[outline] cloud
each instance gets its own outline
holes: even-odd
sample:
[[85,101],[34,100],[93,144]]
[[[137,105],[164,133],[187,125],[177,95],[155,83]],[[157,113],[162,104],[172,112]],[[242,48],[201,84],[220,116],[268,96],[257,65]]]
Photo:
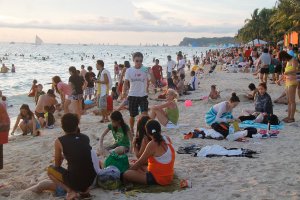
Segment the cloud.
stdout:
[[[174,19],[169,19],[165,20],[161,19],[157,19],[151,16],[147,15],[143,15],[143,20],[131,19],[117,18],[113,18],[99,17],[95,19],[82,20],[75,20],[71,22],[67,23],[53,23],[49,21],[44,21],[32,20],[20,22],[18,23],[14,22],[0,21],[0,27],[11,28],[36,29],[63,30],[69,30],[92,31],[114,31],[119,32],[123,31],[144,32],[176,32],[199,33],[216,33],[220,34],[233,33],[237,31],[240,25],[232,24],[203,25],[194,25],[187,23],[186,24],[178,22]],[[145,21],[144,17],[148,17],[146,21]]]
[[146,10],[141,9],[137,9],[135,12],[135,13],[137,16],[138,17],[143,20],[151,20],[149,21],[156,20],[160,19],[148,11]]

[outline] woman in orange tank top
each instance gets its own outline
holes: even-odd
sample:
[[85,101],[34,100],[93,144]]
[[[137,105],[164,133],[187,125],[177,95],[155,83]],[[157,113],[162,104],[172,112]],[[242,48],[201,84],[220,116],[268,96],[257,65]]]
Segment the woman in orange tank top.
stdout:
[[[152,139],[148,144],[143,154],[138,160],[129,170],[124,173],[122,178],[126,182],[131,182],[144,184],[151,185],[157,184],[162,186],[171,184],[173,179],[174,171],[175,151],[173,147],[169,138],[161,135],[161,127],[158,121],[154,120],[149,120],[146,126],[147,135]],[[147,171],[143,171],[143,165],[148,162],[148,167]]]

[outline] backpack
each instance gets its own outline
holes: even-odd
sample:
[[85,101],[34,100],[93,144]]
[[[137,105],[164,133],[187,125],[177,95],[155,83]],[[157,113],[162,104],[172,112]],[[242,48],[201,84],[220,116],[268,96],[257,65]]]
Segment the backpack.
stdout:
[[228,136],[229,132],[229,124],[224,122],[218,123],[216,122],[211,125],[212,129],[223,135],[225,139]]

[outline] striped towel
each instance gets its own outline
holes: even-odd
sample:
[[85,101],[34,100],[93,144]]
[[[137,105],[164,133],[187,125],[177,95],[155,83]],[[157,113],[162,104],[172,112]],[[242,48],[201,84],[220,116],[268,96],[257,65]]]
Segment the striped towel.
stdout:
[[[211,125],[215,122],[217,114],[214,110],[212,106],[209,111],[205,114],[205,120],[206,124]],[[223,119],[233,119],[232,113],[230,112],[225,112],[227,113],[223,113],[221,117]]]

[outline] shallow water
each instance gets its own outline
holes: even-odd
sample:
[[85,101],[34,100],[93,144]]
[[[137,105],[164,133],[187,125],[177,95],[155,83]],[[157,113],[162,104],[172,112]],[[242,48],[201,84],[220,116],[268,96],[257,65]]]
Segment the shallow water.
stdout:
[[[45,91],[50,88],[51,78],[56,75],[60,76],[64,82],[67,82],[69,76],[68,71],[69,66],[74,66],[79,69],[82,64],[86,66],[92,66],[95,73],[96,69],[95,64],[97,59],[102,59],[105,63],[105,67],[110,70],[112,77],[114,61],[120,63],[124,63],[125,59],[131,61],[131,54],[134,52],[139,51],[144,54],[144,66],[153,66],[153,58],[157,58],[160,59],[160,64],[165,68],[167,54],[171,55],[174,60],[176,59],[176,52],[181,51],[187,55],[188,59],[191,59],[193,55],[200,55],[201,52],[205,52],[209,48],[173,47],[151,47],[129,46],[124,46],[78,45],[64,45],[46,44],[38,46],[31,44],[2,44],[0,46],[0,58],[7,57],[8,59],[1,62],[10,68],[12,64],[15,64],[16,69],[16,73],[0,74],[0,90],[2,90],[4,95],[8,97],[8,104],[14,106],[8,109],[10,116],[14,117],[18,114],[18,110],[21,104],[25,103],[29,104],[32,110],[34,110],[33,105],[34,106],[32,98],[28,98],[26,95],[30,90],[33,78],[43,85]],[[42,57],[49,57],[49,59],[43,60]],[[92,59],[92,55],[96,56],[94,60]],[[24,53],[24,57],[19,55]],[[80,60],[82,56],[84,60]],[[8,56],[3,55],[8,54]]]

